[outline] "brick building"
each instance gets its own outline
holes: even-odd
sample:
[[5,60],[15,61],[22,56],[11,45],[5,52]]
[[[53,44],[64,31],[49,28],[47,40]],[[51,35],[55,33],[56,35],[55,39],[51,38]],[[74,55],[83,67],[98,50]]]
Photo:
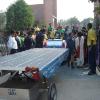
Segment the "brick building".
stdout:
[[57,0],[44,0],[43,4],[39,4],[31,5],[32,7],[33,12],[33,16],[35,16],[35,21],[40,24],[45,24],[46,26],[50,23],[52,23],[52,24],[55,28],[57,24]]

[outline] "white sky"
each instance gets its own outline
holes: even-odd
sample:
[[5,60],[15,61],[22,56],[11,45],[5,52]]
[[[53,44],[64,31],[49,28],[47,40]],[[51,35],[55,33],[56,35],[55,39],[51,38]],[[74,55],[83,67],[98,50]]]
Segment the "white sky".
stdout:
[[[92,17],[93,19],[93,4],[88,2],[88,0],[57,0],[57,15],[58,19],[68,19],[68,18],[76,16],[80,21],[84,19],[85,18]],[[11,4],[15,1],[17,0],[0,0],[0,10],[6,11],[6,10],[10,4]],[[26,2],[26,3],[30,4],[43,3],[43,1],[41,0],[25,0]]]

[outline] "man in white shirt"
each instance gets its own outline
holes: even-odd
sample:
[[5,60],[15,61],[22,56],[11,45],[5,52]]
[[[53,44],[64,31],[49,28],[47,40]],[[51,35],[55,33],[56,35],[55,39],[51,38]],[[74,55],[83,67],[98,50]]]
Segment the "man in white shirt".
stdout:
[[7,43],[7,46],[10,50],[10,54],[12,54],[16,53],[18,48],[17,41],[15,40],[16,32],[14,30],[11,35],[11,37],[10,35]]

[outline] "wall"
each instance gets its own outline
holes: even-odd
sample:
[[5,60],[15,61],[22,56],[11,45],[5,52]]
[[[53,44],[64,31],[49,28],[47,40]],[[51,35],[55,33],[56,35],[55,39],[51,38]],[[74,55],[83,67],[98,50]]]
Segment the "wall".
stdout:
[[33,16],[35,16],[35,21],[40,23],[44,23],[44,4],[37,4],[35,5],[31,5],[33,13]]
[[44,23],[47,27],[49,23],[52,23],[53,25],[53,18],[54,18],[54,27],[55,25],[56,27],[57,23],[56,17],[55,19],[53,16],[57,17],[57,0],[44,0],[44,4],[42,4],[30,5],[32,6],[33,14],[35,17],[36,21],[40,22],[38,23]]

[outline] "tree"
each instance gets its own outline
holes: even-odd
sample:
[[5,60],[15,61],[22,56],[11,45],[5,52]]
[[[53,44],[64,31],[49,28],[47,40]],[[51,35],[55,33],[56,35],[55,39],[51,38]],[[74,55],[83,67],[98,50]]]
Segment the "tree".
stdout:
[[100,14],[100,6],[94,8],[94,12],[97,12],[95,13]]
[[79,20],[75,17],[71,17],[73,18],[68,19],[66,23],[67,24],[73,26],[80,24]]
[[31,7],[26,4],[24,0],[18,0],[18,1],[14,3],[16,4],[12,4],[8,9],[6,14],[7,18],[7,23],[6,27],[8,31],[13,30],[23,30],[29,28],[33,25],[34,21],[34,17],[33,16]]
[[4,31],[6,23],[6,14],[2,12],[0,14],[0,31]]
[[100,2],[100,0],[88,0],[92,2],[98,2],[96,1]]
[[66,24],[66,21],[68,20],[62,20],[62,19],[58,21],[58,25],[59,24],[63,26],[67,25]]
[[88,1],[94,2],[94,18],[95,20],[94,21],[96,30],[98,33],[98,30],[100,26],[100,0],[90,0]]
[[93,23],[94,21],[94,19],[92,18],[87,18],[82,21],[81,22],[81,26],[87,27],[88,22],[89,23]]
[[73,18],[69,18],[68,20],[61,20],[57,23],[63,26],[67,25],[70,26],[74,26],[80,24],[79,20],[75,17],[71,17]]

